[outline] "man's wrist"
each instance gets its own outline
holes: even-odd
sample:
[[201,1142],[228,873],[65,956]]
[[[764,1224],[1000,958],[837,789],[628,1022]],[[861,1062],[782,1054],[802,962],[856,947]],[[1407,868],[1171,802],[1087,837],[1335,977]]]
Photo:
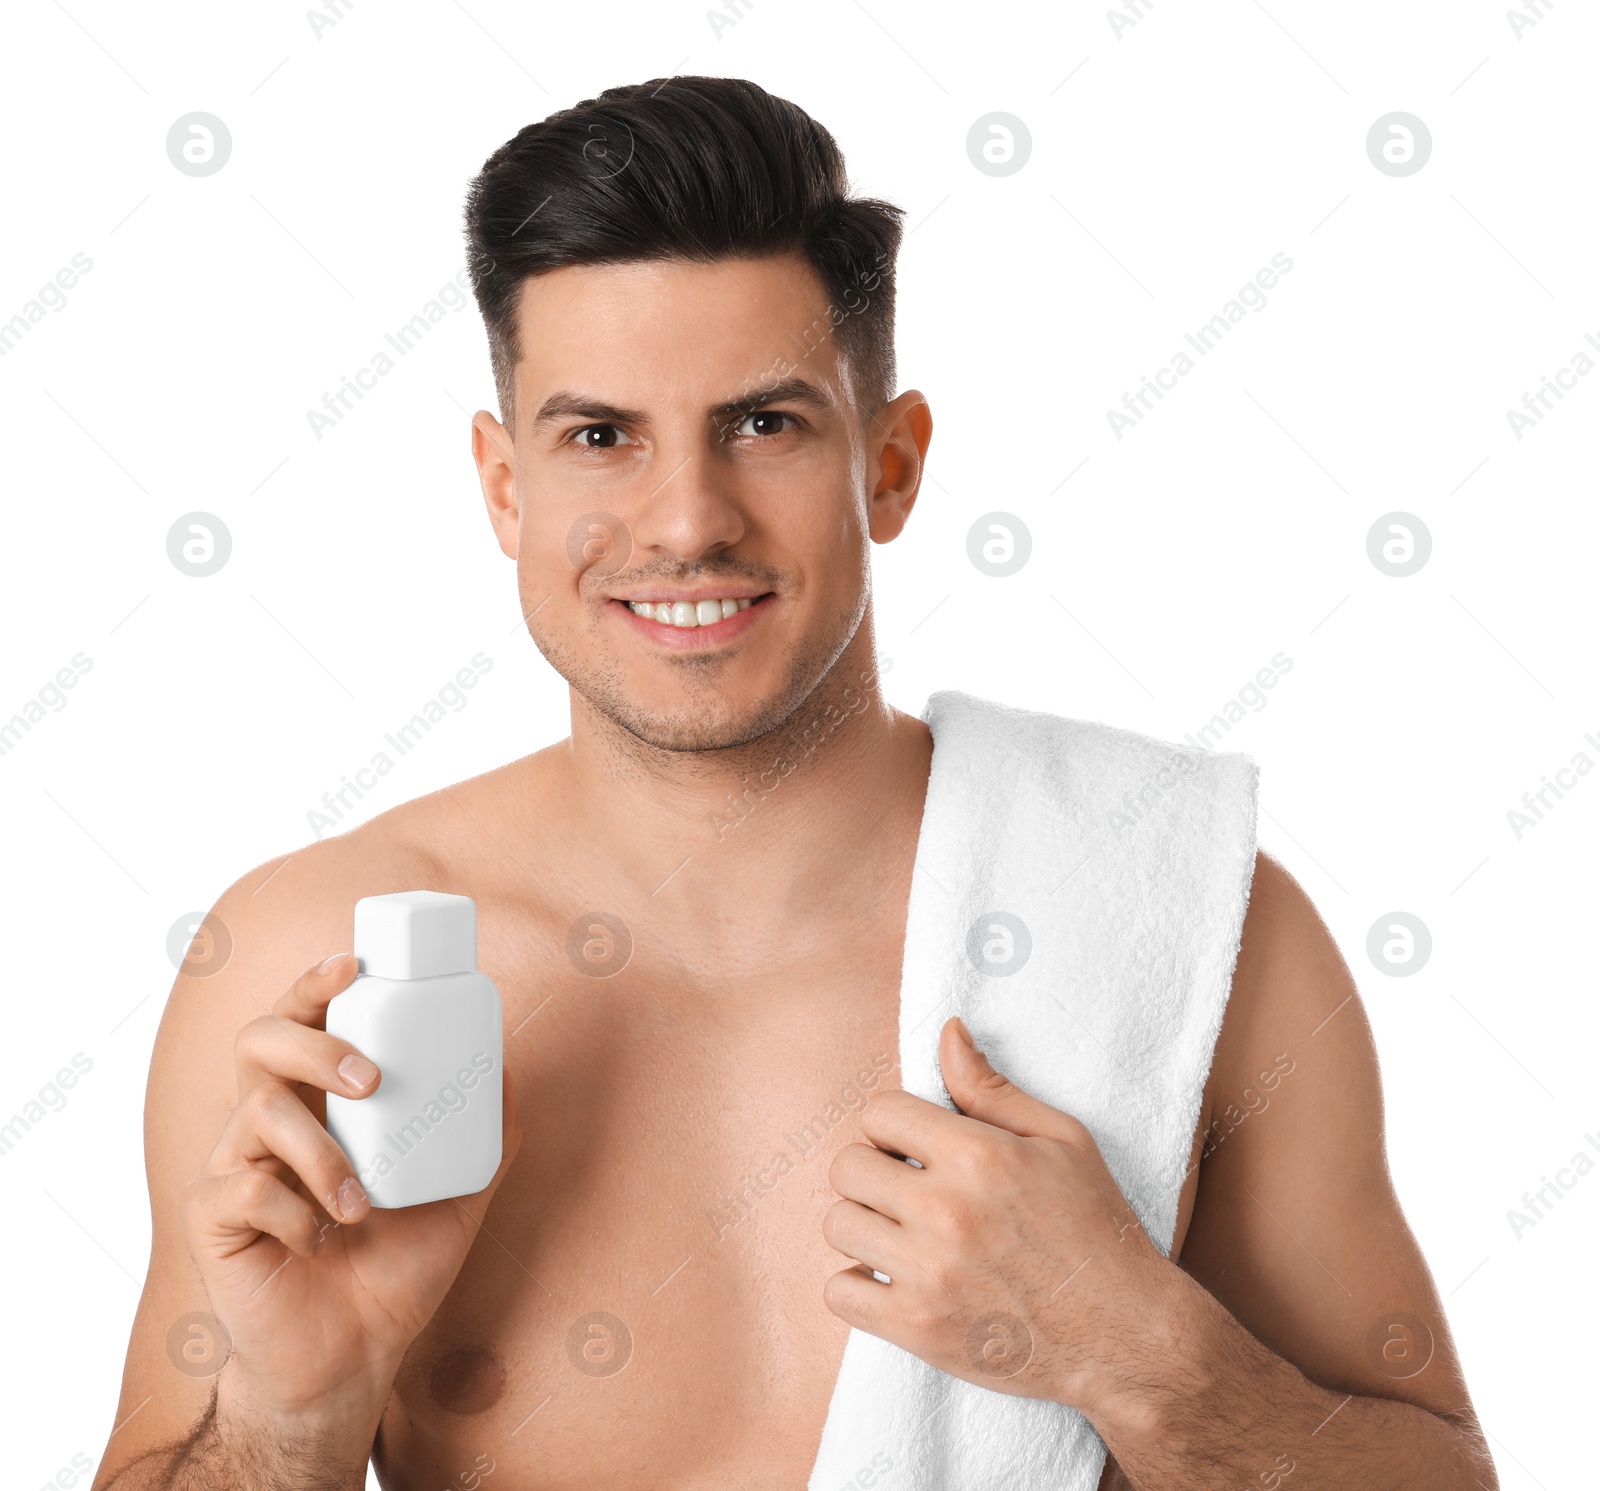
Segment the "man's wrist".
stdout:
[[266,1404],[254,1395],[232,1363],[220,1375],[209,1419],[213,1439],[236,1455],[267,1457],[267,1463],[282,1463],[298,1468],[328,1472],[328,1486],[364,1485],[366,1464],[389,1393],[386,1381],[381,1394],[364,1384],[350,1383],[310,1404],[293,1407]]
[[1219,1381],[1244,1366],[1217,1317],[1222,1308],[1194,1280],[1164,1257],[1157,1255],[1139,1269],[1139,1277],[1131,1281],[1126,1306],[1112,1319],[1092,1370],[1079,1375],[1059,1397],[1084,1413],[1106,1440],[1141,1440],[1155,1434],[1167,1439],[1178,1425],[1195,1422],[1194,1405],[1214,1402]]
[[[1215,1455],[1218,1402],[1270,1404],[1309,1386],[1295,1367],[1274,1355],[1246,1332],[1218,1301],[1175,1264],[1158,1256],[1114,1331],[1115,1339],[1098,1370],[1079,1384],[1069,1402],[1085,1414],[1122,1463],[1159,1444],[1162,1458]],[[1249,1427],[1229,1419],[1229,1436],[1250,1438]]]

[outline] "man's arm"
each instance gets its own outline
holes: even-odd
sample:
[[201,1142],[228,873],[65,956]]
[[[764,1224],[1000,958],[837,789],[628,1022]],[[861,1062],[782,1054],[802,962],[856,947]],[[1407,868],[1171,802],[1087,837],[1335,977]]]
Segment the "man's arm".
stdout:
[[244,877],[222,897],[213,913],[231,933],[232,956],[222,969],[180,972],[157,1038],[146,1104],[146,1150],[152,1209],[152,1262],[130,1341],[117,1419],[95,1483],[97,1491],[199,1491],[293,1485],[325,1491],[363,1486],[367,1459],[400,1362],[451,1286],[520,1143],[511,1082],[503,1083],[503,1163],[487,1187],[472,1197],[372,1211],[352,1166],[322,1123],[327,1091],[360,1100],[377,1090],[383,1075],[350,1044],[325,1031],[326,1006],[355,977],[356,961],[347,951],[352,903],[359,895],[431,879],[433,871],[367,827]]
[[[1214,1064],[1215,1122],[1208,1132],[1195,1210],[1179,1267],[1162,1256],[1137,1224],[1085,1126],[1016,1088],[964,1040],[964,1026],[952,1019],[941,1037],[941,1066],[959,1115],[900,1091],[874,1095],[862,1117],[870,1143],[841,1149],[829,1177],[843,1198],[828,1214],[824,1235],[860,1265],[830,1279],[826,1302],[847,1322],[896,1342],[942,1369],[995,1390],[1062,1401],[1084,1411],[1108,1445],[1124,1479],[1139,1491],[1351,1486],[1460,1491],[1496,1486],[1430,1277],[1393,1195],[1383,1151],[1381,1093],[1371,1037],[1347,969],[1309,901],[1280,866],[1260,856],[1228,1018]],[[975,1321],[1018,1321],[1000,1371],[970,1349]]]
[[1275,860],[1259,855],[1231,1000],[1213,1066],[1211,1122],[1204,1133],[1195,1211],[1180,1254],[1181,1270],[1203,1289],[1178,1287],[1165,1294],[1170,1354],[1157,1391],[1122,1397],[1156,1419],[1157,1433],[1117,1432],[1113,1452],[1133,1486],[1176,1484],[1180,1464],[1214,1463],[1244,1483],[1267,1486],[1282,1456],[1311,1484],[1492,1489],[1496,1481],[1432,1279],[1394,1193],[1385,1155],[1382,1088],[1374,1041],[1353,980],[1325,924],[1299,885]]
[[229,887],[208,915],[227,928],[231,950],[220,970],[185,963],[175,981],[157,1034],[146,1096],[144,1138],[152,1223],[151,1263],[131,1334],[116,1417],[94,1486],[122,1491],[200,1491],[213,1486],[270,1484],[272,1475],[294,1473],[309,1487],[363,1486],[365,1453],[332,1445],[311,1425],[298,1443],[247,1404],[217,1400],[229,1346],[184,1238],[181,1212],[185,1188],[199,1174],[239,1100],[236,1047],[242,1028],[264,1015],[307,964],[349,942],[340,845],[328,846],[259,866]]

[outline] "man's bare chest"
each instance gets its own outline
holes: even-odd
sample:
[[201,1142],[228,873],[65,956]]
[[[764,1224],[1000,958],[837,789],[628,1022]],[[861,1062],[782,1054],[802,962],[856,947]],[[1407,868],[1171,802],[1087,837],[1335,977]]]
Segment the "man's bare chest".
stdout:
[[506,1485],[726,1485],[729,1469],[747,1487],[803,1484],[816,1446],[848,1330],[821,1303],[824,1281],[849,1263],[822,1240],[822,1218],[835,1198],[827,1177],[832,1155],[860,1137],[859,1112],[875,1089],[898,1085],[898,968],[866,948],[856,957],[755,972],[734,999],[701,992],[646,954],[606,979],[528,958],[495,971],[506,1001],[506,1062],[526,1139],[456,1285],[405,1360],[379,1443],[394,1486],[468,1485],[480,1450],[507,1471]]

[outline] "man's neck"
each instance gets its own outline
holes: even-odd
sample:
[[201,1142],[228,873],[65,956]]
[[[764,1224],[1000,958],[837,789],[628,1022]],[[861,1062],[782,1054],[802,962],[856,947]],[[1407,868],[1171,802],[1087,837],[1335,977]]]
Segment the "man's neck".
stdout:
[[790,930],[816,916],[829,917],[842,902],[862,910],[863,888],[908,878],[919,832],[932,746],[927,726],[887,704],[871,675],[850,664],[848,653],[783,725],[743,745],[714,751],[674,752],[647,747],[575,696],[572,737],[561,757],[561,792],[573,844],[633,902],[670,915],[693,910],[695,922],[714,931],[718,924]]

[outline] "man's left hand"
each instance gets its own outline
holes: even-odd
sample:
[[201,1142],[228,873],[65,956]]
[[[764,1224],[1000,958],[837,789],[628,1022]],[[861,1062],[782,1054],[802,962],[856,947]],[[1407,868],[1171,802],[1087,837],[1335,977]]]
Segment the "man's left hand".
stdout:
[[823,1219],[829,1245],[858,1263],[828,1279],[824,1296],[827,1306],[848,1324],[889,1340],[950,1374],[1000,1391],[1092,1408],[1100,1388],[1116,1381],[1134,1338],[1159,1332],[1172,1269],[1133,1214],[1085,1125],[1017,1088],[976,1049],[962,1021],[952,1018],[941,1032],[942,1075],[960,1114],[898,1089],[874,1094],[861,1115],[867,1142],[840,1149],[830,1168],[830,1182],[841,1197]]

